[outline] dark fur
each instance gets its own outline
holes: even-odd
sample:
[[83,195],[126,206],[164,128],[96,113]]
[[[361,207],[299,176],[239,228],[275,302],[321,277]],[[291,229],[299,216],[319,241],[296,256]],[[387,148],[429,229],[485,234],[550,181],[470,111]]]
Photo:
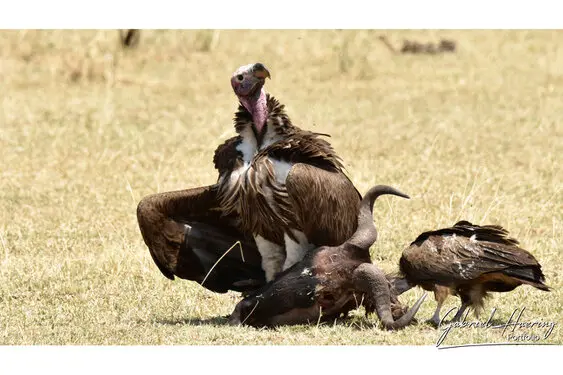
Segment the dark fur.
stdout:
[[370,261],[369,248],[377,238],[377,232],[373,224],[372,210],[375,199],[381,194],[391,194],[407,197],[403,194],[386,186],[378,186],[371,189],[363,199],[357,220],[358,226],[354,234],[340,246],[321,246],[306,254],[303,260],[280,274],[272,281],[246,298],[237,305],[231,317],[231,324],[248,324],[254,326],[274,326],[286,324],[300,324],[335,318],[364,304],[367,314],[376,310],[384,326],[389,329],[395,329],[403,327],[410,322],[420,306],[422,299],[404,316],[395,321],[396,316],[404,312],[395,296],[391,294],[389,283],[381,271]]

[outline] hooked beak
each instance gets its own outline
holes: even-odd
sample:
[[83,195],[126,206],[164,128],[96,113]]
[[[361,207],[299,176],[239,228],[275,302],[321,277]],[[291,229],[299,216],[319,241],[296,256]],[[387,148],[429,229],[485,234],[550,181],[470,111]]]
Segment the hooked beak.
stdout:
[[270,73],[262,63],[255,63],[254,64],[250,64],[240,67],[233,75],[231,79],[231,84],[234,91],[239,98],[252,96],[261,90],[264,84],[266,78],[270,78]]
[[270,74],[266,67],[262,64],[260,63],[256,63],[253,67],[253,73],[256,78],[262,79],[271,78]]

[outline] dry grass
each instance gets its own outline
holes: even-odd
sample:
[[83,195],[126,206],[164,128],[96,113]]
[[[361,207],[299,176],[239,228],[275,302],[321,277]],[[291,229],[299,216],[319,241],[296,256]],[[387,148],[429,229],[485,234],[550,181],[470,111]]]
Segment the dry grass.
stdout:
[[[0,33],[0,75],[2,104],[0,123],[0,344],[435,344],[439,332],[422,323],[398,332],[381,332],[374,317],[366,321],[359,311],[349,322],[264,330],[226,327],[223,316],[231,312],[239,296],[213,294],[191,282],[166,280],[154,265],[138,231],[135,214],[137,201],[146,194],[213,183],[217,177],[211,161],[215,146],[234,133],[231,119],[237,104],[227,81],[235,67],[258,60],[266,64],[273,74],[266,88],[286,104],[293,120],[302,127],[332,134],[332,144],[343,158],[352,179],[362,193],[375,183],[391,184],[410,194],[412,201],[386,198],[377,203],[375,217],[381,236],[373,248],[374,260],[387,271],[395,270],[402,248],[422,231],[452,224],[461,218],[481,223],[501,223],[540,260],[553,291],[547,294],[525,286],[509,294],[495,295],[485,309],[497,307],[497,318],[507,320],[514,308],[526,306],[525,319],[559,322],[548,342],[561,343],[563,237],[561,156],[563,152],[563,34],[559,32],[522,32],[393,31],[385,33],[398,44],[405,37],[433,41],[445,36],[458,40],[458,54],[431,56],[394,56],[377,39],[379,31],[144,31],[139,49],[125,53],[117,45],[117,31],[4,31]],[[499,331],[467,330],[449,334],[447,344],[505,341]],[[430,316],[436,304],[429,298],[418,315],[421,321]],[[411,304],[422,292],[416,289],[401,297]],[[454,298],[447,301],[446,309],[459,303]]]

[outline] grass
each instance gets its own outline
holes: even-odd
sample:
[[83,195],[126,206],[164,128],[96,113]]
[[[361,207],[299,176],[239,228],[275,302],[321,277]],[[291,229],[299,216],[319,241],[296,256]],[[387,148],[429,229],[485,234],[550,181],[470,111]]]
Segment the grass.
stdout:
[[[376,317],[365,319],[360,310],[347,322],[263,330],[226,326],[224,316],[231,312],[239,298],[238,293],[214,294],[191,282],[165,280],[153,263],[138,230],[135,213],[137,202],[147,194],[214,183],[217,177],[212,165],[213,149],[233,134],[232,117],[237,104],[229,84],[230,73],[240,65],[260,60],[270,69],[273,78],[265,88],[286,104],[292,120],[303,128],[332,134],[331,143],[344,160],[349,175],[361,192],[378,183],[393,185],[412,196],[410,201],[386,197],[377,202],[374,217],[381,236],[372,249],[374,259],[387,273],[396,269],[402,249],[423,231],[451,225],[459,219],[504,225],[541,263],[552,292],[546,293],[524,286],[509,294],[496,294],[486,303],[486,316],[496,306],[496,318],[505,322],[515,308],[527,307],[522,320],[554,321],[558,324],[546,343],[562,343],[563,194],[562,190],[563,118],[561,95],[563,88],[563,33],[555,31],[385,31],[396,45],[404,38],[426,41],[452,38],[458,41],[458,53],[443,55],[392,55],[378,39],[379,31],[143,31],[138,50],[121,51],[116,30],[101,31],[0,31],[0,98],[0,344],[367,344],[434,345],[440,333],[421,322],[398,332],[381,331]],[[452,330],[445,344],[507,341],[505,335],[491,329]],[[430,317],[436,304],[430,295],[418,314],[420,322]],[[411,305],[423,291],[416,289],[400,297]],[[449,298],[443,311],[459,304],[459,299]]]

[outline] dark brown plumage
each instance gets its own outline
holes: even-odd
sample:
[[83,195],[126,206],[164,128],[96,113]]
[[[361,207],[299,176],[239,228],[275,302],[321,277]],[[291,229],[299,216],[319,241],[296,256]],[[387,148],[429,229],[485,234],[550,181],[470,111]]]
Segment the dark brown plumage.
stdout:
[[[270,73],[260,64],[253,64],[245,71],[233,77],[235,93],[251,95],[241,97],[241,102],[251,103],[253,112],[241,105],[235,117],[235,128],[239,135],[228,140],[217,148],[213,160],[219,174],[218,185],[152,195],[142,199],[138,206],[137,215],[142,235],[157,266],[165,276],[172,279],[176,276],[196,281],[211,290],[221,292],[228,290],[248,291],[263,285],[265,278],[272,279],[275,272],[264,275],[264,258],[280,270],[283,263],[289,260],[298,261],[302,256],[300,245],[307,251],[312,243],[319,245],[336,245],[345,241],[356,229],[356,219],[360,195],[343,172],[341,163],[329,143],[320,138],[321,134],[304,131],[294,126],[278,101],[261,90],[264,80]],[[226,250],[238,240],[243,243],[244,261],[236,248],[220,260]],[[294,239],[293,257],[287,257],[282,246]],[[280,248],[267,247],[260,249],[256,240],[261,240],[260,245],[274,245]]]
[[393,280],[399,293],[417,285],[426,290],[434,291],[438,306],[432,320],[437,326],[440,322],[439,313],[442,304],[449,294],[458,295],[463,302],[454,319],[459,319],[469,305],[478,313],[488,292],[508,292],[523,284],[531,285],[541,290],[548,291],[540,265],[533,255],[518,246],[518,241],[508,236],[508,232],[500,226],[492,225],[479,226],[466,221],[460,221],[452,227],[423,233],[404,251],[400,260],[400,270],[403,276]]
[[277,272],[287,268],[300,259],[307,250],[315,246],[340,244],[352,234],[356,226],[355,220],[361,196],[345,174],[340,160],[331,146],[320,134],[303,130],[293,125],[283,106],[272,96],[265,93],[262,87],[269,73],[262,64],[256,63],[239,68],[232,78],[233,88],[241,103],[234,119],[237,136],[228,140],[217,148],[214,159],[215,166],[219,173],[219,195],[220,205],[225,214],[239,216],[241,230],[254,236],[261,254],[267,279],[271,280]]
[[[283,263],[303,257],[299,245],[306,251],[312,243],[320,245],[336,245],[345,241],[356,228],[356,218],[360,195],[343,172],[341,163],[331,146],[316,133],[305,131],[294,126],[280,103],[261,89],[268,72],[262,64],[253,64],[232,78],[234,90],[242,101],[235,118],[235,129],[239,134],[220,145],[215,152],[213,161],[219,173],[218,185],[153,195],[143,198],[138,206],[137,215],[142,235],[157,266],[167,278],[176,276],[196,281],[211,290],[223,292],[229,289],[247,291],[264,284],[264,278],[272,279],[275,272],[263,275],[264,257],[280,271]],[[238,250],[232,250],[220,261],[221,256],[236,240],[241,240],[246,260],[242,259]],[[293,257],[287,257],[282,246],[289,240],[294,240]],[[280,248],[259,249],[254,237],[260,240],[262,246],[272,244]],[[246,103],[250,109],[241,104]]]
[[[230,318],[230,324],[246,324],[254,326],[273,326],[291,324],[302,324],[333,319],[364,304],[367,314],[376,311],[385,329],[399,329],[410,323],[424,299],[425,295],[405,314],[396,296],[391,293],[389,283],[380,269],[370,262],[369,247],[377,240],[377,233],[372,217],[373,204],[379,195],[390,194],[408,198],[408,196],[388,186],[380,185],[369,190],[362,201],[357,220],[357,229],[349,239],[339,246],[321,246],[307,253],[302,260],[282,273],[273,281],[248,296],[238,304]],[[397,316],[400,311],[402,316]]]
[[[284,123],[284,127],[274,127],[286,137],[255,153],[247,170],[245,178],[241,178],[232,183],[220,184],[221,207],[225,213],[240,215],[242,228],[250,233],[259,234],[269,241],[283,245],[285,232],[293,238],[292,230],[303,231],[312,244],[321,245],[335,245],[343,242],[355,229],[355,221],[360,195],[343,172],[341,162],[328,142],[320,138],[319,134],[302,130]],[[230,139],[217,149],[214,161],[222,179],[228,181],[232,173],[243,166],[242,154],[235,152],[243,140],[239,137]],[[279,181],[276,177],[274,161],[281,161],[291,164],[291,168],[285,181]],[[269,190],[263,188],[270,187],[274,204],[270,204]],[[336,220],[334,215],[341,211],[345,216]],[[269,96],[270,103],[276,100]]]
[[[142,236],[155,263],[164,276],[173,280],[174,276],[195,281],[212,291],[224,293],[228,290],[245,291],[253,290],[266,282],[261,267],[261,259],[253,239],[238,231],[236,218],[221,216],[217,199],[217,185],[198,188],[155,194],[143,198],[137,207],[137,217]],[[236,241],[241,241],[242,251],[237,247],[228,252],[222,260],[215,264]]]

